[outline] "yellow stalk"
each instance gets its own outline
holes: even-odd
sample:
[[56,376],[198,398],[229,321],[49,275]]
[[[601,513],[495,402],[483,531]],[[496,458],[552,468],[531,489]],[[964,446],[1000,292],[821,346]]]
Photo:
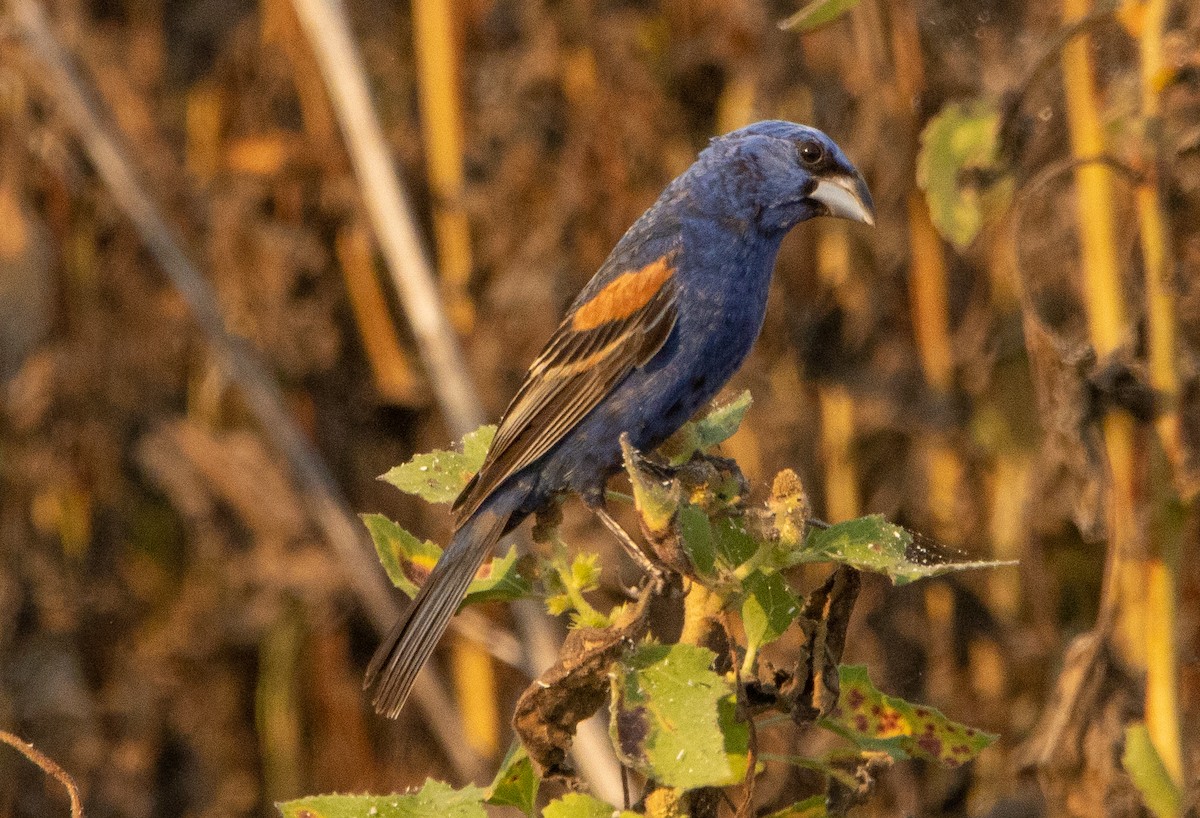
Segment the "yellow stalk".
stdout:
[[414,0],[412,4],[413,32],[419,82],[418,88],[428,180],[434,196],[433,221],[438,263],[450,318],[460,332],[469,332],[474,322],[474,308],[467,291],[472,265],[472,253],[468,219],[462,200],[464,192],[463,146],[454,6],[452,0]]
[[344,277],[351,306],[377,390],[384,401],[392,405],[415,406],[424,404],[424,390],[412,361],[401,345],[375,265],[369,236],[365,227],[359,224],[351,224],[339,231],[335,241],[336,256]]
[[[854,402],[848,391],[841,384],[823,384],[818,387],[818,399],[821,423],[821,446],[825,472],[825,514],[830,521],[850,520],[861,515],[861,505],[853,459],[854,423]],[[817,241],[817,266],[821,280],[832,289],[836,289],[850,278],[850,248],[847,224],[839,221],[822,224]]]
[[[1114,240],[1112,171],[1102,164],[1091,162],[1080,166],[1075,171],[1082,260],[1085,279],[1083,287],[1093,345],[1101,358],[1108,356],[1120,346],[1125,330],[1125,318],[1121,282]],[[1090,55],[1091,37],[1077,36],[1064,45],[1062,59],[1067,115],[1073,156],[1078,159],[1094,158],[1106,152],[1103,127],[1094,85],[1092,63]],[[1090,11],[1090,0],[1063,0],[1064,24],[1086,16]]]
[[1176,651],[1175,622],[1177,572],[1174,565],[1156,557],[1150,562],[1147,594],[1147,607],[1153,620],[1153,627],[1147,627],[1147,665],[1146,724],[1153,744],[1167,771],[1177,786],[1183,788],[1185,784],[1176,678],[1178,659]]
[[304,762],[303,728],[300,722],[300,714],[304,712],[298,681],[302,676],[300,658],[303,650],[304,634],[303,611],[294,600],[286,600],[277,619],[264,634],[259,647],[259,671],[255,694],[256,724],[262,760],[265,795],[273,801],[285,800],[301,794]]
[[[469,333],[475,321],[474,307],[467,291],[473,262],[468,218],[464,207],[463,132],[459,91],[457,32],[453,0],[414,0],[411,4],[423,141],[425,147],[427,176],[433,196],[433,225],[437,260],[448,317],[460,332]],[[465,734],[474,748],[488,756],[495,754],[499,740],[499,718],[494,673],[489,655],[476,644],[463,638],[452,642],[452,663]]]
[[[948,273],[941,239],[931,220],[926,201],[920,191],[914,190],[908,195],[908,207],[911,255],[909,287],[912,322],[920,359],[927,383],[938,392],[947,393],[953,388],[954,376],[953,352],[950,336],[947,279]],[[928,492],[927,502],[940,536],[954,538],[956,531],[956,509],[959,483],[962,470],[957,453],[942,440],[928,440],[925,445]]]
[[[1020,560],[1026,524],[1024,517],[1024,507],[1030,467],[1029,456],[1009,450],[998,455],[992,485],[992,507],[990,531],[994,551],[993,558],[997,560]],[[1020,614],[1021,580],[1019,572],[1013,570],[989,571],[988,582],[990,607],[1002,617],[1013,620]]]
[[[1147,0],[1142,7],[1144,13],[1140,35],[1142,116],[1147,157],[1146,176],[1138,186],[1136,196],[1145,279],[1150,384],[1166,399],[1166,409],[1155,425],[1166,455],[1178,475],[1182,456],[1179,433],[1175,306],[1170,286],[1171,265],[1167,220],[1162,207],[1157,175],[1160,154],[1159,84],[1164,68],[1162,41],[1169,5],[1167,0]],[[1184,768],[1181,741],[1178,696],[1178,660],[1176,644],[1176,612],[1177,562],[1164,552],[1162,524],[1153,527],[1146,601],[1147,626],[1145,630],[1147,668],[1146,723],[1150,738],[1167,771],[1177,786],[1184,786]],[[1157,472],[1152,478],[1152,494],[1157,497],[1171,489]]]
[[[1149,565],[1144,554],[1136,553],[1135,513],[1137,492],[1135,456],[1137,431],[1134,420],[1124,412],[1112,412],[1102,422],[1111,483],[1109,506],[1110,569],[1106,577],[1100,625],[1111,621],[1125,659],[1132,667],[1147,670],[1147,626],[1154,614],[1148,607]],[[1114,217],[1115,209],[1111,170],[1095,162],[1077,167],[1075,177],[1083,275],[1083,289],[1091,342],[1101,360],[1117,352],[1126,334],[1123,288],[1116,252]],[[1106,152],[1099,98],[1095,86],[1090,53],[1091,37],[1082,36],[1072,39],[1063,49],[1062,66],[1067,115],[1073,158],[1089,160]],[[1076,21],[1090,12],[1090,0],[1062,0],[1064,23]],[[1149,675],[1147,681],[1148,691],[1162,682]]]
[[840,385],[824,385],[817,391],[821,415],[822,451],[825,469],[826,518],[834,522],[852,519],[860,516],[861,506],[853,460],[852,447],[854,432],[854,403],[846,389]]
[[947,270],[941,240],[931,220],[925,200],[920,191],[913,190],[908,197],[908,207],[911,251],[910,274],[910,299],[914,332],[925,377],[930,386],[941,392],[949,392],[953,385],[953,357],[950,339],[947,283]]
[[499,749],[499,730],[500,716],[495,689],[494,665],[488,652],[474,640],[455,634],[451,647],[452,676],[466,737],[473,749],[486,758],[494,757]]

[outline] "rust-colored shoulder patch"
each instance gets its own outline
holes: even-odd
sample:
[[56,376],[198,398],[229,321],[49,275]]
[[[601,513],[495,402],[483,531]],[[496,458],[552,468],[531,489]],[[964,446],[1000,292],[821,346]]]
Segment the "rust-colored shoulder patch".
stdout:
[[579,331],[589,330],[608,322],[627,318],[649,302],[674,272],[666,255],[640,269],[624,273],[605,286],[589,301],[584,304],[576,311],[571,324],[572,329]]

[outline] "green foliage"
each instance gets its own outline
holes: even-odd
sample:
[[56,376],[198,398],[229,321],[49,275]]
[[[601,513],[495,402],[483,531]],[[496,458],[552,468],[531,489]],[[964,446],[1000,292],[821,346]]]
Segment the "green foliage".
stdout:
[[1126,727],[1124,750],[1122,756],[1122,764],[1142,796],[1146,807],[1158,818],[1177,818],[1182,814],[1183,806],[1182,794],[1168,772],[1154,745],[1145,722]]
[[361,517],[371,536],[379,559],[393,585],[410,598],[415,597],[421,580],[430,572],[443,551],[440,547],[428,540],[423,541],[381,514],[363,514]]
[[738,429],[752,403],[751,393],[746,389],[733,400],[716,407],[702,419],[687,423],[668,440],[660,449],[672,465],[679,465],[691,459],[694,454],[711,449],[733,436]]
[[580,793],[570,793],[561,798],[551,802],[543,811],[543,818],[627,818],[638,814],[630,811],[620,811],[605,802],[588,795]]
[[[998,148],[999,111],[992,105],[982,100],[967,104],[957,103],[949,105],[930,121],[922,132],[917,171],[917,182],[925,192],[932,220],[941,235],[961,251],[969,246],[981,229],[984,218],[984,199],[979,182],[968,179],[970,171],[990,171],[996,163]],[[997,193],[1007,197],[1007,186],[1002,186]]]
[[622,762],[666,786],[689,788],[735,784],[745,778],[749,732],[747,724],[736,719],[736,699],[730,684],[710,669],[716,655],[705,648],[684,644],[664,645],[648,644],[635,649],[616,665],[612,688],[610,733]]
[[932,561],[922,562],[910,558],[913,548],[913,535],[905,529],[890,523],[880,515],[871,515],[811,531],[804,548],[795,552],[794,563],[830,561],[886,575],[898,586],[916,580],[958,571],[1008,566],[1016,563],[996,561],[936,562]]
[[[372,537],[381,563],[393,584],[410,598],[415,597],[418,589],[441,555],[442,549],[430,541],[422,541],[382,515],[368,513],[362,517]],[[469,587],[463,606],[494,601],[512,601],[529,595],[532,591],[531,570],[527,560],[520,559],[514,546],[506,554],[494,558],[484,566]]]
[[509,806],[514,807],[531,816],[535,813],[537,797],[540,782],[527,753],[519,743],[514,743],[508,752],[487,793],[486,800],[488,804],[495,806]]
[[468,434],[463,438],[461,451],[436,450],[430,453],[416,455],[406,463],[391,469],[380,478],[406,493],[416,495],[430,503],[452,503],[470,479],[480,469],[497,427],[488,425]]
[[456,790],[441,782],[427,780],[421,790],[413,794],[381,796],[357,795],[328,795],[307,797],[281,803],[277,805],[284,818],[363,818],[368,815],[374,818],[487,818],[483,803],[485,792],[482,788],[469,786]]
[[[429,781],[419,793],[391,796],[320,796],[279,805],[287,818],[341,818],[345,816],[478,816],[486,803],[536,816],[542,775],[562,776],[565,751],[579,721],[610,701],[610,735],[618,758],[658,786],[646,803],[646,814],[684,814],[696,789],[731,786],[746,780],[755,734],[747,718],[770,707],[804,730],[816,725],[837,733],[850,744],[827,759],[773,756],[753,750],[759,759],[790,763],[825,775],[829,790],[774,813],[775,818],[816,818],[842,814],[865,796],[879,760],[917,758],[951,767],[967,762],[990,743],[994,737],[948,720],[940,712],[879,693],[862,667],[838,666],[861,569],[886,574],[896,585],[951,571],[1002,564],[930,559],[910,532],[875,515],[830,526],[811,521],[802,485],[793,472],[781,472],[764,507],[750,507],[744,478],[731,461],[712,456],[712,449],[735,433],[751,403],[748,392],[682,429],[656,456],[637,452],[622,438],[625,469],[651,561],[685,578],[685,641],[667,645],[646,641],[649,594],[662,591],[648,583],[640,599],[601,614],[587,597],[599,590],[602,570],[598,554],[574,552],[561,538],[552,514],[537,523],[538,556],[518,557],[514,548],[490,561],[471,585],[465,603],[539,596],[552,614],[569,614],[574,629],[558,662],[521,697],[514,722],[520,740],[509,752],[490,787],[457,790]],[[394,486],[435,503],[451,502],[481,464],[495,430],[487,427],[464,438],[461,450],[420,455],[384,476]],[[441,555],[441,548],[375,513],[363,516],[383,566],[396,588],[413,597]],[[550,818],[606,818],[638,815],[579,792],[547,803],[541,814]],[[807,648],[792,672],[758,663],[759,651],[792,629]],[[794,592],[783,572],[801,563],[845,565],[805,598]],[[696,644],[706,627],[726,630],[713,644],[730,644],[727,656]],[[1152,769],[1140,754],[1133,762],[1138,770]],[[751,683],[757,685],[753,705],[745,693]]]
[[776,639],[786,631],[800,610],[800,603],[791,592],[781,575],[777,573],[766,574],[761,571],[754,571],[744,581],[745,595],[741,608],[743,623],[747,639],[747,662],[743,666],[743,674],[750,671],[753,658],[761,647]]
[[858,4],[859,0],[812,0],[798,11],[778,24],[781,30],[793,30],[804,33],[814,30],[832,21]]
[[936,709],[912,704],[902,699],[881,693],[872,683],[865,665],[841,666],[839,670],[840,696],[836,707],[830,717],[823,721],[823,725],[848,739],[862,750],[886,752],[895,759],[919,758],[949,767],[957,767],[972,759],[998,737],[949,720]]

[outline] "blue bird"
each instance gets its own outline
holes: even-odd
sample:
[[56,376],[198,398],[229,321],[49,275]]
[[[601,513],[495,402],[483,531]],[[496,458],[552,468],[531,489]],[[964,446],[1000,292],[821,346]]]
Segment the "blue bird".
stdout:
[[454,537],[405,614],[380,645],[367,670],[365,688],[379,679],[373,702],[378,713],[397,717],[419,672],[442,635],[485,557],[503,535],[564,492],[575,492],[627,546],[628,539],[604,509],[604,484],[621,466],[620,436],[627,433],[634,448],[650,451],[664,441],[719,391],[743,362],[762,327],[771,276],[781,241],[792,227],[815,216],[828,215],[874,224],[873,200],[861,175],[831,139],[816,129],[784,121],[762,121],[715,139],[627,232],[576,300],[530,369],[503,416],[482,467],[456,500]]

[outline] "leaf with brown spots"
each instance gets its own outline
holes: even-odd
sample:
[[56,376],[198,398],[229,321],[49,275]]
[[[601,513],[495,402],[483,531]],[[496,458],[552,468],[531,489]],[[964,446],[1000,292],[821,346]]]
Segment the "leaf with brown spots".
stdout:
[[859,749],[882,751],[897,759],[918,758],[938,763],[947,767],[957,767],[972,759],[993,742],[997,736],[951,721],[936,709],[912,704],[902,699],[881,693],[872,683],[864,665],[841,666],[839,670],[840,695],[837,706],[820,724],[853,742]]

